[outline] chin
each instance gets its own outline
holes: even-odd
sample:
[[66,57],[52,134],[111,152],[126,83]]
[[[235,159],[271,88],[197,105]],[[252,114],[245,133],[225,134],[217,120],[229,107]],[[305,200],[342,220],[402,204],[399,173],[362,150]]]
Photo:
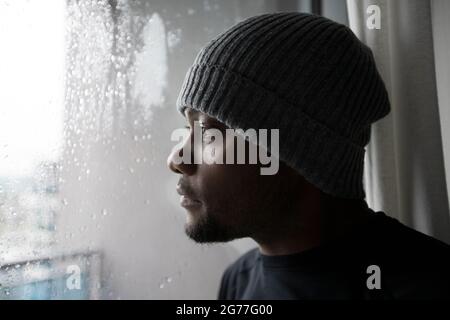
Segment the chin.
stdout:
[[192,240],[198,243],[218,243],[227,242],[236,239],[236,237],[234,237],[226,230],[217,225],[209,223],[204,223],[204,221],[198,222],[200,221],[189,220],[185,225],[185,232],[188,237]]

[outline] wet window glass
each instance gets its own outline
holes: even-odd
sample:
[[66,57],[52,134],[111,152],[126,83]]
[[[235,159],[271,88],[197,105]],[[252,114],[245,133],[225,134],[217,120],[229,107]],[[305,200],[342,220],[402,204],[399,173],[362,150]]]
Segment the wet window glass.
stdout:
[[166,160],[173,145],[169,136],[175,128],[185,126],[185,121],[176,111],[175,102],[185,74],[200,48],[211,38],[247,16],[277,10],[277,1],[160,0],[138,1],[113,0],[109,1],[80,1],[0,0],[0,216],[0,299],[178,299],[215,298],[221,275],[226,265],[254,244],[246,239],[212,247],[199,245],[189,240],[183,232],[185,214],[175,189],[178,178],[167,169]]

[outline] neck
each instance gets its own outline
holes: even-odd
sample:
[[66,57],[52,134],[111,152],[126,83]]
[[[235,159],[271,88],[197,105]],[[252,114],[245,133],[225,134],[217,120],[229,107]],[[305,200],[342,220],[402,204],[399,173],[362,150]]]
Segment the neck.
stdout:
[[331,201],[319,201],[312,205],[310,204],[297,209],[295,214],[290,215],[291,218],[281,225],[277,226],[272,225],[269,232],[263,236],[253,238],[258,244],[260,248],[260,252],[265,255],[284,255],[298,253],[319,246],[324,243],[337,239],[360,227],[364,222],[368,215],[367,206],[364,201],[358,204],[343,200]]

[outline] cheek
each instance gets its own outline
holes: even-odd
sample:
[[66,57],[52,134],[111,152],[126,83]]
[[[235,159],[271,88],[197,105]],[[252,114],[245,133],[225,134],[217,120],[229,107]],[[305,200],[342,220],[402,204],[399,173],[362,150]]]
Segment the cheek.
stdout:
[[205,203],[206,207],[211,211],[220,212],[224,215],[232,215],[249,209],[254,210],[255,207],[259,206],[259,184],[260,180],[259,175],[259,170],[256,166],[240,164],[218,164],[206,165],[204,164],[198,167],[199,186],[202,191],[204,198],[202,199]]
[[[223,147],[218,147],[211,144],[206,145],[203,152],[209,155],[210,163],[205,162],[198,166],[197,171],[197,175],[200,189],[202,193],[202,199],[210,212],[221,212],[222,215],[236,215],[239,213],[261,210],[265,205],[265,199],[272,183],[267,180],[271,180],[275,177],[265,176],[261,176],[259,164],[237,164],[234,157],[234,163],[226,164],[226,152],[235,147],[232,142],[226,141]],[[234,149],[234,155],[236,156],[236,149]],[[222,164],[219,163],[222,159]]]

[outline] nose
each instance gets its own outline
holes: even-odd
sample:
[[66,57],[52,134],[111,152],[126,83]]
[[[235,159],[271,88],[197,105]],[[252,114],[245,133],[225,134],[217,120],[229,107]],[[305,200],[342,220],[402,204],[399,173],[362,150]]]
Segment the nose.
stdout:
[[171,171],[178,174],[182,174],[182,168],[179,167],[183,164],[181,163],[177,163],[176,159],[182,159],[183,155],[183,151],[182,148],[174,148],[174,150],[172,150],[167,159],[167,165]]
[[189,134],[189,138],[184,140],[184,143],[180,146],[173,148],[167,159],[167,165],[170,170],[175,173],[180,174],[192,175],[195,171],[196,165],[194,164],[192,150],[193,149],[191,136]]

